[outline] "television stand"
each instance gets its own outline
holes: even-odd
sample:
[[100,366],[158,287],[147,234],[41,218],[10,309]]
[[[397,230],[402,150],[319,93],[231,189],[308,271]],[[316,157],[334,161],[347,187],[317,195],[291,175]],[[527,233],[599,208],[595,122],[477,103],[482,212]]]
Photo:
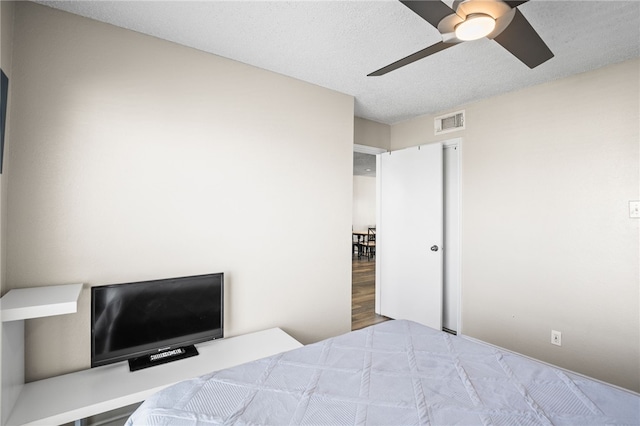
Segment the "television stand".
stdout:
[[187,346],[152,354],[130,359],[128,360],[130,371],[133,372],[143,369],[179,360],[199,355],[198,351],[194,345]]
[[56,425],[72,422],[143,401],[156,392],[180,381],[188,379],[303,346],[278,327],[262,331],[196,344],[200,355],[179,361],[131,373],[126,361],[93,368],[24,384],[19,396],[4,426],[25,425]]
[[44,425],[63,424],[76,421],[143,401],[152,394],[177,382],[300,347],[300,343],[280,329],[276,328],[197,344],[200,355],[182,360],[176,365],[169,363],[131,374],[126,361],[76,372],[24,384],[24,320],[55,315],[74,314],[77,310],[77,301],[83,284],[17,289],[12,289],[3,296],[0,311],[2,322],[2,399],[0,424],[5,426],[24,425]]

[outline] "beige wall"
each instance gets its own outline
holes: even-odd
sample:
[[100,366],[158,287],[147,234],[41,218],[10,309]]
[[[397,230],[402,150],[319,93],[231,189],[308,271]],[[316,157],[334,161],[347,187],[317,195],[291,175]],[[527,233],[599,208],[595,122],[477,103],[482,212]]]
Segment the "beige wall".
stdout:
[[[13,91],[13,142],[8,217],[8,284],[14,287],[82,282],[94,285],[223,271],[226,279],[226,336],[279,326],[304,343],[350,331],[350,241],[352,189],[353,98],[287,77],[31,3],[16,4]],[[77,314],[28,321],[26,332],[26,365],[28,381],[90,366],[89,291],[84,289]]]
[[[458,136],[463,137],[462,155],[462,325],[463,333],[636,391],[640,390],[640,317],[639,219],[629,219],[628,201],[640,199],[639,160],[640,60],[631,61],[460,107],[466,109],[466,130],[435,138],[433,134],[433,116],[426,116],[391,126],[391,148],[395,149]],[[549,344],[551,329],[562,331],[562,348]]]
[[353,176],[353,230],[366,232],[369,226],[375,226],[376,222],[376,178],[369,176]]
[[388,150],[390,149],[390,135],[391,127],[388,125],[357,117],[354,117],[354,144],[368,146]]

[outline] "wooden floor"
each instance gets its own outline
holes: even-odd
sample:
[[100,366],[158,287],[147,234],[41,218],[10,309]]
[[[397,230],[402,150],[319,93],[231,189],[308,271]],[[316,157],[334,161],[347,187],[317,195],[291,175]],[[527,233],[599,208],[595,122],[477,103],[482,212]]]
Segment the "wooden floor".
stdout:
[[352,330],[362,329],[361,328],[388,320],[388,318],[375,314],[375,259],[368,260],[364,257],[360,259],[353,259],[352,264]]

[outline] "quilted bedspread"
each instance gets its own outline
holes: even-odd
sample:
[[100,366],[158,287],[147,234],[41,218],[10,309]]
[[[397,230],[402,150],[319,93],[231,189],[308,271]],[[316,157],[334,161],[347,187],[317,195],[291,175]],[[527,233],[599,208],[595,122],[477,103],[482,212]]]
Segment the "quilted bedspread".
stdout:
[[396,320],[387,322],[287,352],[176,384],[156,394],[143,403],[128,421],[126,425],[208,425],[229,424],[252,425],[454,425],[640,425],[640,396],[482,343],[440,332],[413,322]]

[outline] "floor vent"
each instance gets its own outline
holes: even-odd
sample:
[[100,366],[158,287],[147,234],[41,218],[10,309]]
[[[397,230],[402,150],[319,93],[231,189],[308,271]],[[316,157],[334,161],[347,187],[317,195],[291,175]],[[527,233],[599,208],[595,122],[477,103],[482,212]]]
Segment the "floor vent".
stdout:
[[437,135],[465,129],[465,112],[464,110],[437,117],[434,119],[434,123],[435,135]]

